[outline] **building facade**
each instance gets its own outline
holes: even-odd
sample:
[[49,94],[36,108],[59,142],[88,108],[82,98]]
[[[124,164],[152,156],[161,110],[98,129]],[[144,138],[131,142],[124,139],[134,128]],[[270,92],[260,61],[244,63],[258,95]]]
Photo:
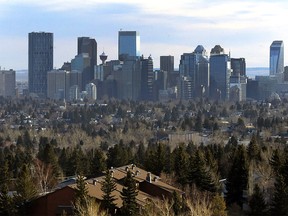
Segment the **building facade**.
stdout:
[[270,47],[270,76],[274,76],[280,74],[284,72],[284,45],[283,41],[273,41]]
[[47,72],[53,69],[53,33],[41,32],[29,32],[28,55],[28,71],[29,93],[35,93],[41,97],[46,97],[47,91]]
[[121,62],[122,61],[129,59],[135,59],[140,57],[140,36],[139,32],[135,31],[119,31],[118,38],[118,58]]
[[47,77],[47,97],[53,99],[58,99],[56,100],[63,99],[67,99],[69,98],[70,82],[70,73],[69,71],[61,70],[52,70],[48,72]]
[[14,70],[10,69],[11,70],[0,70],[0,96],[7,97],[12,97],[16,96],[16,75],[15,77],[16,72]]

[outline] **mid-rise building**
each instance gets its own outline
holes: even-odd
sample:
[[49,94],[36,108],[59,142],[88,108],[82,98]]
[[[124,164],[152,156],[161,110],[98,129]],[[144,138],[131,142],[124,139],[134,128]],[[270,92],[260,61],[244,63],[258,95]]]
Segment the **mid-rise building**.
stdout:
[[270,47],[270,76],[274,76],[280,74],[284,72],[284,45],[283,41],[273,41]]
[[231,72],[231,76],[245,76],[246,78],[246,63],[245,58],[231,58],[231,67],[232,71]]
[[86,86],[87,98],[90,100],[96,100],[97,98],[97,89],[95,84],[93,83],[88,83]]
[[135,59],[140,57],[140,36],[139,32],[135,31],[119,31],[118,38],[118,57],[120,61],[123,61],[129,59]]
[[215,47],[211,49],[210,56],[210,97],[214,99],[218,99],[227,100],[229,99],[229,84],[230,80],[231,70],[230,56],[224,53],[224,49],[219,45],[216,45]]
[[53,69],[53,33],[41,32],[33,32],[29,33],[28,62],[28,71],[29,93],[35,93],[41,97],[46,97],[47,91],[47,72]]
[[15,77],[16,72],[13,70],[12,69],[8,70],[1,70],[0,68],[0,96],[7,97],[12,97],[16,96],[16,75]]

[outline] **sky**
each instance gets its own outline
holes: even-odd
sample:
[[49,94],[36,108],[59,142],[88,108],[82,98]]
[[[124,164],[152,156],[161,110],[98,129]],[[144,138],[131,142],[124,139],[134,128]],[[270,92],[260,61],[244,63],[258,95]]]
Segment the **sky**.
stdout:
[[[147,58],[150,54],[154,61],[154,68],[159,68],[160,55],[174,55],[175,68],[178,68],[181,54],[193,52],[197,45],[203,45],[208,54],[214,46],[218,44],[222,46],[227,54],[230,52],[233,58],[245,57],[247,67],[269,67],[269,47],[274,40],[283,40],[285,49],[284,53],[288,53],[285,43],[288,39],[287,19],[288,1],[283,0],[181,0],[90,0],[0,0],[0,68],[19,70],[28,68],[28,32],[52,32],[54,36],[54,68],[60,68],[64,62],[71,61],[77,53],[77,37],[85,36],[96,39],[98,46],[98,56],[104,51],[108,56],[108,60],[117,59],[118,47],[118,33],[120,29],[127,31],[139,31],[141,40],[141,53]],[[286,56],[283,63],[288,64]]]

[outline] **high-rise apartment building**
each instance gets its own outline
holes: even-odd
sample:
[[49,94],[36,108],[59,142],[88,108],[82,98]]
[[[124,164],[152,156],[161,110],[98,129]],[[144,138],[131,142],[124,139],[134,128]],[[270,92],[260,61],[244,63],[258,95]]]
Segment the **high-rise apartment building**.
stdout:
[[160,56],[160,70],[162,71],[166,71],[167,73],[167,85],[168,87],[172,87],[175,82],[174,83],[172,79],[172,75],[174,72],[174,56],[170,56],[171,55],[167,56]]
[[7,97],[12,97],[16,95],[16,80],[15,71],[11,69],[12,70],[1,70],[0,68],[0,96]]
[[78,55],[86,53],[89,56],[90,60],[90,64],[89,68],[86,73],[85,71],[83,74],[83,81],[85,82],[84,86],[94,79],[94,69],[97,64],[97,43],[95,39],[87,37],[78,37]]
[[278,74],[278,75],[284,72],[284,45],[283,41],[273,41],[270,47],[270,76],[274,76]]
[[139,32],[135,31],[119,31],[118,38],[118,57],[120,61],[123,61],[129,59],[135,59],[140,57],[140,36]]
[[47,72],[53,69],[53,33],[41,32],[29,32],[28,63],[28,72],[29,92],[38,94],[38,96],[42,97],[46,97],[47,91]]
[[246,63],[245,58],[231,58],[231,70],[232,68],[231,75],[234,76],[245,76],[246,78]]
[[140,61],[141,67],[141,100],[146,100],[150,101],[154,100],[154,93],[153,95],[155,76],[154,78],[153,64],[153,60],[150,55],[148,58],[141,57]]
[[213,99],[217,99],[228,100],[229,98],[229,86],[231,71],[231,67],[230,56],[224,53],[224,49],[219,45],[216,45],[215,47],[211,49],[210,56],[210,95]]

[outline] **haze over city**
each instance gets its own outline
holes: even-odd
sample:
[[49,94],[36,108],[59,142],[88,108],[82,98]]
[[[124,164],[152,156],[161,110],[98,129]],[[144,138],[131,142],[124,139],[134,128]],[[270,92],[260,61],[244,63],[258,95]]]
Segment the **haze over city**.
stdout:
[[175,59],[175,67],[178,67],[181,54],[193,51],[199,43],[209,52],[216,44],[220,44],[228,54],[230,50],[233,57],[242,57],[246,58],[247,67],[269,67],[269,47],[273,40],[285,40],[288,36],[288,32],[283,26],[288,6],[288,1],[226,1],[222,0],[212,1],[190,1],[183,0],[177,1],[152,1],[110,0],[106,1],[92,0],[87,1],[73,0],[57,0],[43,1],[29,0],[25,1],[15,0],[0,0],[0,47],[2,51],[0,55],[1,67],[19,70],[28,68],[28,33],[35,31],[45,31],[54,33],[54,67],[58,68],[62,66],[63,62],[70,61],[77,53],[77,37],[85,36],[95,38],[98,44],[98,55],[104,51],[108,56],[108,60],[117,59],[118,40],[117,36],[119,29],[139,31],[141,38],[141,53],[145,56],[153,55],[154,67],[159,67],[160,55],[173,55]]

